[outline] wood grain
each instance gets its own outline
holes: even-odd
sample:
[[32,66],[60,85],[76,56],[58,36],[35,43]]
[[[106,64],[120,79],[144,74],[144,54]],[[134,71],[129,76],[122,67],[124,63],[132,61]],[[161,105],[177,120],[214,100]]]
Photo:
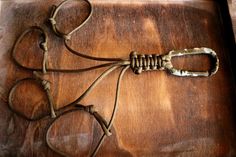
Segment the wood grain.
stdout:
[[236,38],[236,1],[234,0],[227,0],[228,2],[229,12],[231,17],[233,30],[234,31],[234,35]]
[[[220,60],[220,67],[217,74],[209,78],[183,78],[171,76],[164,72],[147,72],[136,76],[130,69],[123,78],[118,113],[112,128],[113,135],[106,139],[97,156],[141,156],[150,157],[155,156],[166,157],[170,156],[197,157],[203,156],[214,157],[231,157],[236,156],[235,122],[233,117],[235,105],[235,84],[229,59],[230,50],[226,44],[225,27],[221,20],[220,5],[214,1],[187,1],[183,0],[173,1],[144,0],[120,1],[97,0],[91,2],[94,6],[94,14],[85,26],[74,35],[70,44],[74,49],[92,55],[102,57],[120,57],[127,58],[130,52],[134,50],[148,54],[154,53],[163,54],[173,49],[180,49],[198,47],[209,47],[216,51]],[[0,30],[0,126],[0,156],[60,156],[49,149],[44,138],[46,129],[52,120],[46,119],[36,122],[29,122],[13,114],[8,108],[7,98],[10,87],[18,80],[27,77],[32,76],[31,72],[18,68],[12,61],[10,55],[14,41],[24,30],[33,25],[42,26],[47,32],[49,36],[49,66],[61,68],[78,68],[98,63],[82,59],[68,52],[63,45],[63,40],[55,36],[46,21],[50,13],[51,6],[61,1],[53,0],[46,2],[41,0],[17,1],[11,1],[1,1]],[[74,113],[60,119],[51,127],[50,139],[54,145],[62,151],[74,156],[86,156],[86,152],[91,152],[103,132],[95,121],[83,113]],[[44,76],[51,81],[52,92],[57,108],[64,106],[78,97],[104,69],[78,74],[65,74],[51,73]],[[118,70],[111,74],[102,82],[81,103],[87,105],[94,104],[99,113],[109,120],[111,115],[114,100],[116,81],[119,74]],[[34,111],[45,111],[46,99],[35,86],[29,83],[20,88],[15,95],[15,102],[16,108],[27,114]],[[19,59],[24,65],[39,67],[43,55],[39,51],[37,33],[30,33],[21,43],[17,52]],[[81,21],[89,12],[83,4],[74,4],[66,6],[59,16],[63,21],[60,28],[68,30]],[[206,57],[202,59],[197,57],[192,59],[187,58],[177,59],[175,63],[179,68],[204,69],[210,65]],[[83,8],[80,12],[77,8]]]

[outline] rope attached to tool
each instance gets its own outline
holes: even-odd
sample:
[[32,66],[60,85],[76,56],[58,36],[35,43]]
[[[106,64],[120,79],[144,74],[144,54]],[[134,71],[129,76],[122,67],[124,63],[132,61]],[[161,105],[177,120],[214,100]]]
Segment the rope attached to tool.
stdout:
[[[13,47],[12,56],[13,60],[17,66],[25,70],[32,71],[34,76],[33,78],[27,78],[17,81],[10,90],[8,99],[9,107],[13,112],[29,121],[36,121],[45,118],[51,117],[53,121],[48,128],[51,128],[54,121],[60,117],[70,112],[81,110],[86,112],[96,119],[104,133],[95,148],[92,152],[91,156],[94,157],[100,148],[106,136],[111,136],[111,130],[118,108],[119,96],[122,77],[129,68],[136,74],[140,74],[145,71],[165,70],[169,72],[170,74],[178,76],[189,76],[193,77],[204,76],[210,76],[216,73],[219,67],[219,60],[216,54],[212,49],[206,48],[201,48],[187,49],[175,51],[171,51],[167,54],[160,55],[158,54],[139,54],[134,51],[130,53],[129,58],[124,59],[120,58],[109,58],[97,57],[82,53],[75,50],[69,46],[68,41],[70,41],[72,35],[88,22],[92,15],[93,11],[92,4],[87,0],[76,0],[79,1],[83,1],[89,4],[90,12],[88,16],[79,26],[67,33],[64,32],[58,29],[56,18],[57,14],[64,4],[74,0],[65,0],[55,7],[54,5],[49,19],[52,29],[56,35],[64,40],[65,47],[72,53],[80,57],[94,61],[107,62],[98,65],[79,69],[62,69],[54,67],[49,67],[48,58],[49,50],[47,46],[48,42],[48,37],[45,31],[41,28],[37,26],[30,27],[22,33],[16,41]],[[50,90],[50,82],[44,79],[39,73],[46,74],[51,72],[56,73],[77,73],[86,72],[105,67],[107,68],[101,75],[97,77],[91,85],[85,90],[83,94],[74,101],[59,109],[55,109],[55,105]],[[13,103],[13,96],[16,89],[25,81],[35,81],[43,88],[46,94],[50,108],[50,114],[45,114],[34,118],[32,117],[28,117],[15,109]],[[95,109],[94,105],[90,105],[86,106],[79,103],[86,96],[109,74],[118,68],[122,68],[122,69],[118,77],[116,88],[114,105],[111,117],[108,123]],[[28,67],[20,63],[17,58],[16,53],[19,44],[26,35],[33,31],[37,31],[43,37],[43,41],[39,45],[43,53],[42,68],[36,68]],[[177,57],[187,55],[203,55],[210,55],[214,61],[214,65],[210,70],[197,72],[185,70],[177,69],[174,68],[171,62],[172,57]],[[50,144],[48,129],[46,134],[46,141],[49,147],[54,151],[62,155],[67,156]]]

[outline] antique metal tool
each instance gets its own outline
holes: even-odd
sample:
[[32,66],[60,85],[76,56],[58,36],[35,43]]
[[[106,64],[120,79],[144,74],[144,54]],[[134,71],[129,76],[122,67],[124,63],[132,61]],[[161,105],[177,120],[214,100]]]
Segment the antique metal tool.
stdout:
[[[53,7],[52,13],[49,19],[53,30],[55,34],[63,39],[65,47],[72,53],[80,57],[96,61],[107,62],[98,65],[79,69],[62,69],[54,67],[49,67],[47,57],[49,51],[47,46],[48,42],[48,38],[46,32],[40,27],[34,26],[24,31],[16,41],[13,48],[12,57],[16,65],[26,70],[33,72],[33,78],[27,78],[17,81],[10,90],[8,102],[11,110],[18,115],[30,121],[35,121],[44,118],[50,118],[54,119],[50,125],[59,117],[64,116],[65,114],[79,110],[85,111],[95,118],[100,125],[104,133],[90,156],[95,156],[102,144],[106,136],[111,136],[111,128],[117,111],[120,89],[120,85],[123,75],[129,68],[136,74],[140,74],[145,71],[165,70],[172,75],[183,77],[206,77],[214,75],[217,71],[219,67],[219,60],[215,51],[209,48],[199,48],[179,50],[173,50],[165,54],[141,54],[134,51],[125,59],[119,58],[105,58],[92,56],[76,51],[68,45],[68,41],[71,40],[71,35],[80,29],[89,19],[92,15],[93,9],[91,4],[88,0],[84,0],[91,7],[89,16],[77,27],[68,33],[65,33],[57,28],[57,22],[55,19],[60,8],[65,4],[73,0],[67,0]],[[82,95],[75,100],[64,107],[56,110],[55,105],[50,92],[50,82],[42,78],[42,75],[49,73],[80,73],[96,69],[106,67],[108,68],[98,77],[94,81],[84,92]],[[13,101],[13,95],[16,89],[25,81],[35,81],[46,93],[51,113],[46,113],[37,117],[28,117],[14,108]],[[108,123],[95,109],[93,105],[83,105],[79,102],[92,91],[96,85],[100,82],[109,74],[120,67],[121,69],[117,82],[113,111]],[[18,46],[23,38],[32,31],[37,31],[43,39],[39,44],[43,54],[42,68],[35,68],[24,66],[17,60],[16,53]],[[207,55],[211,57],[214,62],[210,69],[207,71],[192,71],[184,69],[184,70],[175,68],[172,64],[172,58],[185,56],[188,55]],[[47,130],[46,140],[49,147],[56,152],[62,155],[67,156],[64,154],[51,145],[49,141],[48,132]]]

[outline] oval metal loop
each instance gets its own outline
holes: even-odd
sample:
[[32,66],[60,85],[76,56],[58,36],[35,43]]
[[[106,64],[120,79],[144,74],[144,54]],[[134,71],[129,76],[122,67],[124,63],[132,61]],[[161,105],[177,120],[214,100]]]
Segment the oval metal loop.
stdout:
[[56,118],[56,116],[54,108],[54,104],[51,93],[50,92],[50,86],[49,81],[45,80],[42,79],[35,75],[37,73],[34,73],[35,77],[26,78],[19,80],[14,84],[10,90],[8,97],[8,100],[9,108],[15,113],[19,116],[27,120],[31,121],[35,121],[40,120],[48,116],[48,112],[47,114],[40,115],[36,117],[32,118],[33,117],[29,117],[23,113],[22,113],[14,108],[13,101],[13,95],[17,87],[18,87],[23,83],[28,81],[32,81],[39,85],[45,92],[45,94],[46,94],[50,109],[51,118]]
[[[193,77],[197,77],[201,76],[202,77],[206,77],[214,75],[218,70],[219,66],[219,60],[217,56],[216,52],[209,48],[202,47],[202,48],[187,49],[181,50],[174,50],[170,51],[167,55],[163,55],[162,57],[163,63],[163,67],[171,74],[176,76],[180,76],[182,77],[186,76]],[[184,56],[186,55],[207,55],[211,56],[214,61],[214,65],[210,70],[206,71],[194,71],[178,69],[174,68],[171,62],[172,57],[177,57]]]
[[[62,2],[57,6],[54,5],[52,9],[51,15],[49,19],[50,25],[51,23],[52,28],[56,35],[65,39],[66,40],[70,40],[72,34],[78,30],[85,25],[87,21],[91,18],[93,11],[93,7],[91,3],[90,4],[89,0],[66,0]],[[90,12],[88,16],[83,20],[81,24],[74,29],[68,33],[63,32],[58,29],[56,25],[57,24],[56,19],[55,19],[59,11],[63,5],[71,1],[83,1],[87,3],[88,5],[89,3],[90,11]]]
[[[47,72],[48,58],[48,49],[47,45],[48,41],[48,37],[45,31],[41,27],[37,26],[33,26],[27,29],[19,36],[14,44],[12,52],[12,54],[11,54],[14,61],[18,66],[24,68],[24,69],[28,69],[32,70],[37,71],[41,70],[44,74],[45,73]],[[32,31],[36,31],[39,32],[43,39],[40,43],[39,45],[40,49],[44,52],[43,53],[42,68],[30,68],[23,65],[18,61],[16,57],[16,53],[17,47],[25,36]]]

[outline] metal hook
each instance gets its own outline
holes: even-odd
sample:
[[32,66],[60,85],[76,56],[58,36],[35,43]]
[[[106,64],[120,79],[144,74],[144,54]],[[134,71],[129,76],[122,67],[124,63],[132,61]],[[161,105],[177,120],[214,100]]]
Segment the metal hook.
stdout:
[[[199,76],[206,77],[211,76],[217,72],[219,67],[219,60],[217,56],[216,52],[209,48],[202,47],[202,48],[187,49],[181,50],[174,50],[170,51],[167,55],[160,56],[162,57],[163,65],[163,66],[170,74],[178,76],[182,76],[199,77]],[[172,57],[176,57],[188,55],[202,55],[200,54],[207,55],[208,55],[212,57],[214,61],[214,65],[211,70],[205,71],[191,71],[179,69],[174,68],[171,62]]]

